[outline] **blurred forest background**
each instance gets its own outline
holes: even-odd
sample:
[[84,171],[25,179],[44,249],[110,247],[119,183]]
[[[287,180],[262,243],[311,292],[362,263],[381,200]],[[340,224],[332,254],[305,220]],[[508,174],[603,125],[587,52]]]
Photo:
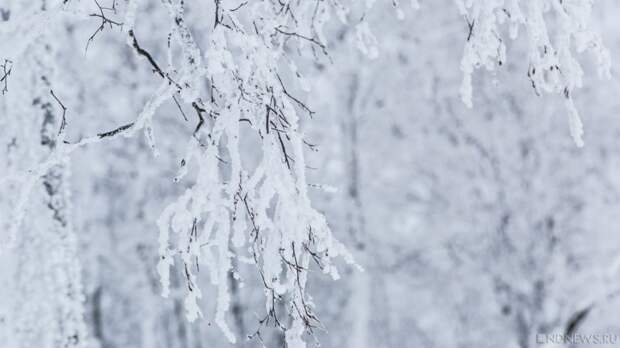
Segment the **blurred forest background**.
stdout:
[[[620,117],[620,81],[614,71],[610,80],[601,80],[587,71],[584,87],[573,94],[585,124],[585,148],[576,148],[568,132],[565,107],[560,96],[536,96],[527,77],[526,42],[519,39],[508,42],[508,58],[500,69],[475,73],[472,109],[465,106],[458,95],[463,73],[459,67],[468,28],[451,0],[421,1],[417,11],[404,6],[402,20],[391,2],[379,1],[365,17],[377,40],[377,56],[373,60],[358,50],[354,31],[336,21],[330,24],[329,59],[297,63],[309,86],[303,100],[315,111],[313,119],[303,118],[306,139],[314,145],[306,157],[313,206],[325,214],[335,236],[351,250],[364,273],[342,262],[339,281],[312,270],[308,287],[323,327],[307,340],[310,347],[317,341],[323,347],[535,347],[536,333],[619,333],[620,287]],[[107,348],[177,348],[282,346],[284,338],[271,324],[260,326],[264,308],[263,288],[251,265],[237,264],[239,271],[230,274],[231,309],[226,319],[240,341],[232,346],[211,319],[216,293],[208,277],[201,277],[203,318],[191,324],[184,318],[182,269],[171,272],[171,297],[163,299],[156,268],[159,256],[157,219],[163,208],[183,191],[188,183],[172,183],[190,131],[173,102],[164,103],[154,119],[160,156],[154,159],[143,137],[120,138],[78,150],[71,157],[71,201],[85,300],[84,308],[90,347]],[[151,71],[139,68],[127,45],[111,30],[102,31],[82,54],[96,23],[86,21],[60,28],[66,40],[56,50],[79,52],[60,62],[68,73],[57,77],[64,85],[55,92],[68,108],[69,137],[91,134],[132,121],[154,88]],[[28,347],[11,340],[19,322],[37,322],[37,303],[45,302],[51,294],[31,279],[46,278],[39,265],[47,263],[54,244],[35,235],[46,228],[44,218],[34,218],[43,208],[44,202],[33,199],[20,233],[32,235],[29,251],[0,256],[0,273],[19,268],[20,277],[4,274],[0,291],[0,346]],[[595,2],[594,23],[615,61],[620,54],[619,2],[610,0]],[[27,139],[27,129],[14,127],[7,116],[10,103],[0,96],[0,162],[14,168],[26,166],[28,154],[8,152],[14,135]],[[156,57],[167,32],[158,25],[157,12],[148,1],[135,27]],[[12,200],[0,197],[0,215],[8,221]],[[185,17],[198,24],[203,14],[188,7]],[[14,77],[8,88],[19,89],[21,82]],[[243,155],[251,159],[253,149],[248,143]],[[7,318],[19,308],[19,320]],[[194,34],[199,43],[202,39],[198,26]],[[588,70],[588,54],[581,57]]]

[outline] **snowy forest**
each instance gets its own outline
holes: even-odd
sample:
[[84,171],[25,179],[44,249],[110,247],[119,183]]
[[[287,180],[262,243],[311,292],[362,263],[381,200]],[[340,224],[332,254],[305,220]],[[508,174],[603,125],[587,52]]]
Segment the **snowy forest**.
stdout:
[[620,344],[620,233],[620,97],[620,83],[614,67],[620,52],[620,2],[613,0],[0,0],[0,348],[164,348],[249,347],[454,348],[612,347]]

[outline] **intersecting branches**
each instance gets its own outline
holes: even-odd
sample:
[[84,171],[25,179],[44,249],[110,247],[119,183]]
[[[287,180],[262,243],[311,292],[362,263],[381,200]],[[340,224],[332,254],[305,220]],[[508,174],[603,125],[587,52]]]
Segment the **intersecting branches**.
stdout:
[[[230,30],[236,30],[242,32],[240,28],[237,23],[229,13],[237,12],[248,4],[248,1],[244,1],[235,7],[230,9],[224,9],[222,5],[222,0],[214,0],[215,10],[214,29],[221,25],[222,26]],[[224,23],[225,13],[231,24]]]
[[13,62],[11,60],[5,59],[3,63],[0,66],[2,70],[0,78],[0,83],[3,83],[3,87],[2,92],[3,96],[7,91],[8,93],[8,78],[10,75],[12,71],[12,66]]
[[[217,246],[223,248],[217,254],[221,274],[228,275],[231,265],[228,259],[237,256],[229,253],[230,229],[249,235],[240,242],[247,243],[265,289],[267,308],[258,330],[251,337],[260,337],[261,327],[272,324],[281,331],[309,332],[322,326],[313,311],[314,306],[306,292],[306,278],[313,260],[321,269],[329,270],[331,254],[326,252],[331,236],[329,229],[320,216],[307,202],[305,177],[296,171],[303,167],[303,144],[314,147],[301,139],[299,114],[313,116],[314,112],[301,100],[280,72],[281,59],[287,59],[287,42],[298,42],[303,50],[326,53],[319,24],[315,27],[302,22],[310,19],[300,11],[315,8],[292,1],[273,1],[267,6],[254,6],[249,2],[235,1],[233,5],[221,0],[215,0],[215,22],[206,56],[208,64],[203,64],[203,54],[193,38],[189,26],[184,20],[183,0],[161,0],[168,9],[172,28],[168,36],[169,66],[164,66],[146,45],[142,45],[132,27],[127,29],[127,43],[162,80],[162,87],[167,90],[166,99],[177,94],[193,108],[197,122],[192,135],[198,142],[191,141],[188,151],[192,156],[181,160],[181,166],[185,168],[187,158],[207,159],[198,162],[206,176],[176,203],[169,206],[161,217],[160,234],[167,242],[160,242],[162,259],[172,253],[184,259],[189,301],[193,301],[199,291],[194,273],[193,254],[187,244],[194,245],[196,241],[196,219],[189,230],[190,219],[175,227],[173,216],[185,213],[191,204],[191,213],[213,214],[214,210],[193,197],[206,195],[218,209],[216,226],[231,224],[230,228],[212,229]],[[246,184],[243,180],[248,174],[241,158],[239,140],[244,134],[238,125],[242,121],[249,123],[251,130],[258,133],[265,158],[271,159],[273,153],[280,158],[263,162]],[[223,315],[228,309],[228,303],[219,303],[215,320],[230,337]],[[289,225],[281,219],[288,219],[301,226],[290,235],[284,235],[279,224]],[[103,138],[142,126],[140,121],[97,136]],[[172,250],[168,242],[170,230],[183,236]],[[182,64],[178,72],[173,66],[172,53],[182,53]],[[207,244],[213,237],[201,236],[199,247]],[[221,172],[214,158],[225,164],[226,173]],[[253,24],[255,33],[244,31],[244,25]],[[164,274],[161,282],[166,289],[169,282]],[[239,213],[247,220],[235,223]],[[229,154],[224,163],[219,154]],[[224,281],[218,290],[227,291]],[[312,223],[316,229],[303,230]],[[171,267],[167,260],[160,265]],[[302,77],[293,70],[294,78]],[[246,16],[243,11],[251,7]]]
[[258,319],[258,327],[254,333],[247,335],[249,339],[257,339],[262,342],[261,329],[270,325],[284,332],[290,329],[280,320],[277,304],[287,302],[291,314],[299,318],[310,335],[314,336],[314,329],[324,329],[324,327],[314,312],[313,307],[307,300],[305,289],[305,275],[309,270],[309,266],[301,260],[305,257],[300,254],[308,253],[320,269],[324,269],[323,259],[327,256],[327,252],[317,252],[313,247],[316,243],[316,237],[311,226],[307,230],[307,240],[299,242],[291,241],[288,248],[280,247],[278,251],[282,264],[290,270],[289,277],[291,277],[293,288],[287,296],[279,294],[275,290],[272,282],[268,280],[264,269],[260,267],[262,244],[264,240],[256,221],[256,214],[247,193],[243,193],[241,182],[235,195],[234,204],[236,210],[239,202],[242,202],[248,219],[251,223],[251,251],[268,298],[267,311],[263,318]]
[[88,16],[95,17],[101,20],[99,27],[95,31],[89,38],[86,45],[86,52],[90,44],[98,34],[104,30],[107,25],[111,30],[115,26],[122,27],[123,23],[110,19],[106,13],[109,12],[116,13],[116,0],[113,0],[112,7],[102,7],[97,0],[93,0],[96,5],[98,9],[98,13],[93,13]]
[[297,255],[295,242],[291,242],[291,247],[293,263],[286,261],[286,263],[295,273],[295,281],[298,292],[299,292],[298,297],[299,301],[293,301],[293,305],[299,316],[302,320],[306,328],[310,334],[313,334],[313,329],[318,328],[325,329],[319,319],[314,313],[312,309],[312,306],[307,303],[303,285],[301,279],[301,273],[308,270],[301,266]]
[[[129,30],[128,35],[131,39],[132,46],[138,55],[144,57],[148,61],[152,68],[153,72],[160,76],[162,78],[168,81],[168,83],[175,86],[178,93],[184,88],[170,76],[170,75],[161,68],[154,58],[151,53],[150,53],[140,45],[133,30]],[[199,120],[193,134],[194,138],[204,122],[204,117],[201,115],[207,110],[202,106],[202,101],[198,99],[192,102],[192,106],[196,112]],[[171,97],[180,111],[183,119],[187,121],[187,118],[176,96]]]
[[260,343],[264,345],[264,342],[261,333],[262,328],[269,326],[272,322],[274,327],[284,332],[287,328],[282,324],[279,318],[277,313],[275,304],[282,301],[282,297],[276,294],[272,288],[269,288],[271,306],[270,304],[267,314],[265,316],[258,320],[258,327],[254,333],[248,335],[248,339],[252,339],[256,338]]
[[[270,285],[266,278],[264,270],[260,266],[260,248],[261,239],[260,229],[256,220],[256,213],[252,207],[247,193],[244,193],[241,181],[240,180],[238,190],[235,194],[234,200],[235,212],[239,201],[243,202],[247,218],[251,223],[251,249],[254,262],[258,269],[260,277],[266,292],[269,296],[267,313],[262,318],[258,320],[258,329],[252,334],[248,335],[249,339],[257,338],[262,344],[263,340],[261,334],[262,328],[267,326],[273,322],[273,326],[285,332],[287,328],[282,323],[279,318],[276,308],[276,304],[283,301],[283,297],[276,292],[273,286]],[[238,218],[235,213],[234,218]]]

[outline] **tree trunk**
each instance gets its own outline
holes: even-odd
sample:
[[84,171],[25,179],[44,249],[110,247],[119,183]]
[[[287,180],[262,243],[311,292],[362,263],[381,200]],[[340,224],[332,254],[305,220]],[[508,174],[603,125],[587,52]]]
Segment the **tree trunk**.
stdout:
[[[366,262],[366,239],[364,227],[365,223],[364,219],[362,202],[360,194],[360,170],[359,117],[356,106],[360,88],[360,78],[358,74],[352,74],[349,89],[348,111],[342,123],[342,129],[346,167],[346,221],[347,230],[353,242],[354,254],[358,263],[364,266]],[[348,306],[349,318],[352,318],[352,332],[349,339],[349,347],[363,348],[370,345],[368,332],[370,317],[371,291],[370,270],[362,271],[354,270],[351,279],[350,285],[351,296]]]

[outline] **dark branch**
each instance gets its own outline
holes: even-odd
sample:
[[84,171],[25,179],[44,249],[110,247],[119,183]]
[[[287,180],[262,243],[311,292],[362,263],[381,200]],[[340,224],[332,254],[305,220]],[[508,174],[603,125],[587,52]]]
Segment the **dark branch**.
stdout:
[[133,122],[119,127],[111,131],[106,132],[102,133],[98,133],[97,136],[101,139],[103,138],[115,136],[115,135],[125,131],[131,128],[134,124]]
[[104,10],[112,11],[116,13],[115,5],[116,0],[113,3],[112,8],[103,7],[99,4],[97,0],[93,0],[98,8],[99,13],[93,13],[88,16],[93,17],[100,18],[101,22],[99,26],[96,30],[89,38],[87,42],[85,50],[87,51],[90,44],[98,34],[104,30],[107,24],[111,29],[114,25],[122,27],[123,23],[112,20],[106,16]]
[[8,93],[8,78],[10,75],[12,71],[12,61],[7,59],[6,58],[1,66],[0,64],[0,68],[2,68],[2,75],[0,78],[0,83],[4,83],[3,89],[2,90],[2,94],[4,95],[7,91]]
[[63,111],[62,116],[61,123],[58,134],[59,136],[64,132],[66,125],[66,113],[67,109],[65,106],[54,93],[53,90],[50,90],[50,92],[52,96],[60,106],[61,107]]

